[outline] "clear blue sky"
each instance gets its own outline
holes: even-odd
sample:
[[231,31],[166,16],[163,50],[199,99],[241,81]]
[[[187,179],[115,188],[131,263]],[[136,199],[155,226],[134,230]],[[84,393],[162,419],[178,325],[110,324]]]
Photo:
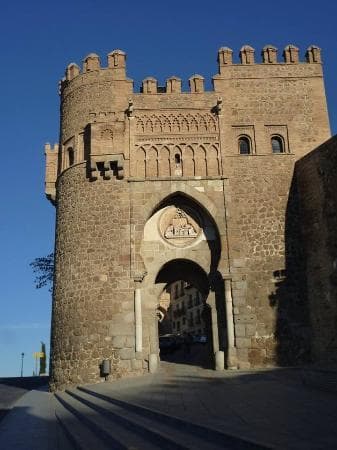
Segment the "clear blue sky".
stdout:
[[210,80],[217,70],[216,58],[218,47],[227,46],[233,48],[236,59],[241,45],[249,44],[255,47],[258,61],[262,47],[267,44],[278,46],[280,55],[285,46],[290,43],[299,46],[302,60],[306,49],[311,43],[322,47],[328,104],[333,135],[337,132],[337,4],[331,0],[312,1],[232,1],[218,0],[213,2],[182,0],[161,1],[63,0],[51,2],[47,0],[13,0],[2,3],[0,15],[1,38],[0,42],[1,160],[1,212],[0,233],[2,257],[0,261],[1,286],[0,333],[0,376],[18,375],[20,370],[20,353],[25,352],[25,375],[31,375],[33,370],[32,352],[39,350],[41,339],[49,344],[51,297],[47,289],[34,290],[32,271],[29,264],[35,257],[48,254],[53,248],[55,215],[53,207],[43,198],[44,164],[43,146],[45,142],[57,143],[59,126],[57,85],[67,64],[74,61],[79,64],[88,53],[97,52],[105,63],[106,53],[117,48],[127,51],[127,75],[134,79],[136,88],[145,76],[155,76],[162,85],[168,76],[177,75],[183,79],[186,87],[188,77],[195,73],[202,73],[210,87]]

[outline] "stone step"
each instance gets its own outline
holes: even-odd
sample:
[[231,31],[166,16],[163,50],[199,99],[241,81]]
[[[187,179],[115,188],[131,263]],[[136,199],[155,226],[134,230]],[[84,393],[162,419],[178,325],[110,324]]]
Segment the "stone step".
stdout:
[[[88,400],[85,393],[75,392],[71,390],[65,391],[67,392],[55,394],[56,398],[62,403],[63,407],[75,416],[82,423],[82,429],[73,436],[74,440],[74,447],[85,450],[93,449],[97,450],[114,449],[133,449],[156,450],[161,449],[186,450],[187,447],[179,444],[169,436],[138,424],[136,420],[131,420],[124,417],[123,411],[117,407],[120,411],[117,413],[102,406],[103,400],[95,399],[93,402]],[[85,430],[85,438],[80,434]],[[88,434],[90,434],[88,442],[86,441]]]
[[92,398],[95,403],[99,400],[104,401],[104,407],[109,409],[113,408],[114,413],[121,414],[130,421],[146,428],[155,429],[157,432],[164,433],[177,441],[184,444],[185,448],[212,449],[251,450],[261,450],[271,448],[263,444],[252,442],[236,436],[205,426],[198,424],[170,415],[166,414],[154,409],[146,407],[127,401],[127,402],[117,398],[97,392],[85,387],[78,387],[77,391],[87,395],[86,399]]
[[97,439],[86,425],[87,425],[87,421],[82,421],[80,416],[76,412],[63,398],[63,394],[55,394],[56,401],[55,410],[55,415],[61,429],[70,443],[73,449],[80,450],[106,450],[109,448],[97,442]]
[[313,388],[332,393],[337,393],[337,370],[328,370],[310,369],[302,372],[302,380],[303,384],[310,388]]
[[155,411],[153,415],[144,414],[144,411],[136,412],[124,407],[89,394],[81,390],[76,392],[67,392],[78,400],[83,402],[97,411],[109,417],[113,421],[119,423],[132,431],[138,431],[141,436],[145,436],[150,441],[151,441],[161,449],[192,449],[200,447],[200,444],[204,450],[213,450],[219,448],[225,448],[222,441],[220,446],[214,444],[208,435],[203,434],[202,439],[189,431],[185,423],[177,428],[177,424],[167,423],[157,416]]

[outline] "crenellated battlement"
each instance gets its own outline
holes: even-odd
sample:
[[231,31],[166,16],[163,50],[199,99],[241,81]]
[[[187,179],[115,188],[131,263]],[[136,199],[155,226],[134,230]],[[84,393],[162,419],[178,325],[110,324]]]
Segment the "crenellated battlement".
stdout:
[[[239,62],[233,62],[233,50],[228,47],[221,47],[218,52],[217,63],[218,61],[218,74],[216,77],[223,75],[229,67],[261,66],[309,64],[321,64],[321,49],[313,44],[306,49],[304,61],[300,61],[299,49],[295,45],[289,44],[284,49],[282,53],[282,61],[278,57],[278,49],[272,45],[266,45],[261,52],[261,61],[256,61],[256,51],[252,46],[248,45],[242,46],[239,52]],[[126,79],[126,53],[118,49],[111,52],[107,55],[107,63],[106,67],[102,66],[100,58],[96,53],[91,53],[86,56],[83,61],[82,70],[77,64],[73,62],[68,65],[66,69],[65,76],[61,81],[61,92],[75,79],[79,76],[93,75],[93,73],[104,72],[106,76],[112,80],[122,81],[124,80],[131,81]],[[146,77],[142,82],[141,93],[146,94],[168,93],[172,94],[181,93],[182,80],[174,76],[167,79],[164,86],[158,86],[158,81],[152,77]],[[190,93],[196,93],[204,92],[204,78],[200,75],[193,75],[189,79]]]
[[44,151],[46,159],[45,178],[45,192],[48,199],[54,204],[56,199],[56,194],[55,183],[57,178],[59,149],[59,144],[55,143],[53,147],[47,142],[44,147]]
[[[325,114],[325,103],[320,50],[315,44],[308,48],[302,62],[299,49],[293,45],[287,45],[282,52],[282,59],[278,54],[278,50],[273,44],[262,47],[260,58],[253,46],[245,45],[240,48],[237,61],[230,47],[220,47],[217,57],[218,73],[212,77],[213,89],[206,90],[206,79],[198,73],[188,78],[189,91],[182,91],[183,79],[172,75],[163,83],[150,76],[142,80],[140,92],[134,92],[133,81],[126,76],[126,53],[118,49],[107,54],[105,68],[98,53],[90,53],[83,59],[82,67],[73,62],[67,66],[65,77],[61,82],[61,130],[59,148],[46,145],[46,192],[49,199],[55,200],[55,185],[57,178],[71,167],[86,162],[87,177],[93,180],[101,176],[106,180],[117,177],[117,179],[186,176],[221,176],[226,169],[225,157],[241,157],[245,150],[239,149],[239,143],[248,148],[245,154],[254,155],[270,155],[272,141],[281,148],[280,153],[302,155],[307,151],[307,142],[316,142],[324,139],[329,132]],[[323,123],[322,139],[315,135],[314,128],[308,129],[307,123]],[[298,116],[302,119],[301,131],[298,130]],[[322,117],[316,111],[323,111]]]

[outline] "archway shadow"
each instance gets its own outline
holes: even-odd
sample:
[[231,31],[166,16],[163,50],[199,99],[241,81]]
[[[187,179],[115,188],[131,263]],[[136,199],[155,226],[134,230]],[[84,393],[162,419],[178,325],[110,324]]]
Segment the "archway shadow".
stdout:
[[311,362],[311,332],[310,313],[307,293],[306,264],[304,242],[301,230],[300,202],[296,177],[296,172],[294,172],[288,199],[285,218],[285,269],[276,269],[273,274],[275,280],[275,292],[269,296],[270,304],[276,311],[276,318],[275,337],[277,342],[276,353],[277,365],[282,366],[293,366]]
[[[216,350],[222,350],[226,353],[226,324],[224,294],[224,283],[221,275],[217,272],[207,275],[203,269],[195,262],[185,259],[176,259],[170,261],[164,265],[158,273],[155,282],[165,284],[164,290],[167,290],[167,286],[179,281],[184,281],[187,285],[187,293],[191,287],[195,287],[201,294],[203,299],[199,309],[202,310],[199,320],[200,328],[204,329],[202,339],[206,338],[207,341],[193,340],[189,333],[181,334],[182,340],[178,346],[169,352],[161,352],[160,359],[166,361],[189,365],[198,366],[209,369],[214,367],[214,354]],[[189,310],[193,307],[193,303],[186,305],[182,299],[179,305],[175,304],[176,308],[173,312],[173,303],[171,303],[167,311],[167,315],[179,319],[186,318],[190,314]],[[212,327],[212,307],[216,307],[217,325]],[[208,304],[207,299],[211,291],[214,291],[215,305]],[[218,349],[214,349],[213,342],[213,332],[217,333]],[[174,334],[180,335],[180,331],[183,332],[179,327],[178,334],[176,329]],[[180,299],[185,297],[181,295]]]

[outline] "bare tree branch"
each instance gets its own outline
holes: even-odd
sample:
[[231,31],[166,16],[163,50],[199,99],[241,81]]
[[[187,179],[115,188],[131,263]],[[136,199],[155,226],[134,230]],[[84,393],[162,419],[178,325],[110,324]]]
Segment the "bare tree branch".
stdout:
[[37,289],[47,286],[49,286],[49,290],[51,293],[52,288],[54,269],[54,253],[50,253],[49,255],[42,257],[35,258],[30,264],[33,269],[35,276],[34,282]]

